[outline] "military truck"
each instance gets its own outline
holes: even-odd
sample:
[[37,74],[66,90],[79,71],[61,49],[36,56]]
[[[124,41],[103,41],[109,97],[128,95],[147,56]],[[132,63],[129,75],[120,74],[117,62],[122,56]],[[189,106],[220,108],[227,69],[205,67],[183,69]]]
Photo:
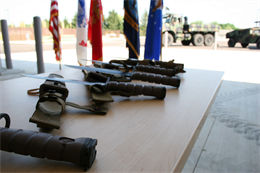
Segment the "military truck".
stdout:
[[230,47],[234,47],[236,43],[238,43],[239,42],[243,48],[246,48],[249,44],[250,43],[255,43],[257,44],[257,48],[260,49],[260,27],[253,27],[255,28],[240,29],[231,31],[226,34],[226,38],[229,38],[228,45]]
[[[203,25],[193,24],[189,25],[188,22],[188,18],[185,16],[184,18],[182,17],[184,16],[176,14],[168,13],[167,14],[163,16],[163,22],[162,33],[163,31],[162,44],[164,45],[166,37],[166,32],[168,32],[168,35],[167,40],[168,45],[172,45],[172,43],[176,43],[177,40],[181,40],[182,44],[182,45],[187,46],[191,43],[195,46],[202,46],[203,44],[206,46],[211,46],[213,43],[215,38],[215,32],[219,30],[219,26],[217,25],[213,25],[211,24],[207,25],[201,24]],[[184,19],[184,23],[183,24],[183,19]]]

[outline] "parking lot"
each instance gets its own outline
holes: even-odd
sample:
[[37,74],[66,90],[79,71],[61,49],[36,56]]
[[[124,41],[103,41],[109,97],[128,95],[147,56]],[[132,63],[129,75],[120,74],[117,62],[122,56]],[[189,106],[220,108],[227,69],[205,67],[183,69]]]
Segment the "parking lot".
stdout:
[[[35,43],[32,39],[32,41],[11,41],[10,43],[11,51],[12,53],[29,52],[34,52],[35,50]],[[249,44],[249,46],[243,49],[239,42],[232,48],[228,47],[227,43],[228,41],[227,39],[219,38],[217,42],[217,48],[218,50],[239,51],[258,51],[260,50],[256,48],[256,44]],[[119,38],[103,38],[103,47],[125,47],[126,41],[123,36]],[[177,41],[177,43],[173,43],[172,45],[167,47],[167,48],[172,49],[197,49],[214,50],[214,45],[210,46],[193,46],[192,44],[188,46],[183,46],[180,41]],[[71,49],[75,49],[76,44],[75,41],[71,41],[67,42],[62,42],[62,49],[64,50]],[[53,43],[43,43],[43,51],[48,51],[53,50]],[[145,43],[145,37],[141,37],[140,39],[140,43],[141,47],[144,47]],[[4,53],[3,44],[4,43],[0,43],[0,53]],[[88,47],[91,47],[91,44],[88,44]]]

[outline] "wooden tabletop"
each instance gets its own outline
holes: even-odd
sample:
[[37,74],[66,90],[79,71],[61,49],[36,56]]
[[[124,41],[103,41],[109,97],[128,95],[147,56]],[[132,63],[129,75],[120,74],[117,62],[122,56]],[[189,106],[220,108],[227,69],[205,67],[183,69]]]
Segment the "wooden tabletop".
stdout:
[[[49,131],[48,133],[73,138],[86,137],[98,139],[96,160],[91,168],[87,172],[180,172],[185,164],[202,127],[216,95],[222,80],[223,72],[191,69],[184,69],[188,72],[178,75],[181,79],[181,84],[179,89],[168,86],[165,100],[159,100],[152,97],[142,96],[126,98],[128,97],[113,96],[114,102],[104,104],[110,111],[105,115],[96,115],[86,111],[70,107],[66,107],[65,111],[61,117],[61,129]],[[9,80],[0,82],[0,112],[9,114],[11,118],[11,124],[10,128],[37,131],[44,131],[36,127],[36,124],[28,122],[34,111],[39,97],[27,95],[27,90],[39,87],[45,80],[23,77],[17,79]],[[83,168],[72,163],[35,158],[2,151],[0,151],[1,157],[1,172],[83,172]],[[83,105],[90,104],[90,96],[85,85],[66,83],[69,93],[67,101]],[[80,70],[74,69],[66,69],[54,73],[60,74],[67,79],[72,79],[83,80],[83,74]],[[4,127],[4,120],[1,120],[1,127]],[[49,74],[41,74],[45,77]]]

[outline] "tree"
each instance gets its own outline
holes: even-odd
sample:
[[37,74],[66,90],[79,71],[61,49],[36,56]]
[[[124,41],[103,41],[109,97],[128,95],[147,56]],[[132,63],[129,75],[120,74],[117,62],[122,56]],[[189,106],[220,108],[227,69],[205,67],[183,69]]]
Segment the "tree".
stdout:
[[231,30],[240,29],[236,27],[235,28],[234,24],[228,23],[224,24],[219,24],[222,30],[223,29],[229,29]]
[[104,23],[104,29],[117,30],[123,30],[123,17],[118,15],[118,13],[114,10],[110,11],[109,10],[109,14],[107,18],[105,18]]
[[140,35],[141,35],[145,36],[146,34],[147,25],[148,21],[148,12],[145,8],[145,10],[141,17],[140,22]]
[[27,28],[31,28],[31,24],[25,24],[26,29]]
[[76,12],[72,20],[71,27],[72,28],[76,28],[77,18],[77,12]]
[[[236,27],[235,28],[234,24],[229,23],[223,24],[219,23],[215,21],[214,21],[209,24],[218,25],[220,26],[220,29],[227,29],[231,30],[240,29]],[[203,21],[197,21],[195,22],[190,23],[193,24],[197,24],[202,25],[203,23]]]
[[191,22],[191,24],[195,24],[202,25],[203,23],[203,21],[194,21],[196,22]]
[[120,32],[123,33],[123,25],[124,17],[119,15],[118,16],[121,22],[120,27]]
[[20,27],[25,27],[25,25],[23,21],[22,21],[19,26]]
[[46,28],[49,28],[49,20],[45,18],[44,20],[46,24]]
[[64,28],[70,28],[70,25],[66,17],[65,17],[63,21],[64,23]]
[[219,25],[219,23],[215,21],[214,21],[209,24],[215,25]]

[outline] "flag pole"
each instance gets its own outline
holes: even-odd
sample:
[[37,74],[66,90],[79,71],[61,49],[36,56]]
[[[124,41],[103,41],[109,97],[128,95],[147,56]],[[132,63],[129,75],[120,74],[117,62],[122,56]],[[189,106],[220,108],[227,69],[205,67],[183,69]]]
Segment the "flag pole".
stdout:
[[59,68],[61,71],[61,61],[59,61]]
[[162,61],[162,40],[163,32],[161,30],[161,48],[160,57],[160,61]]
[[58,27],[58,31],[59,35],[58,38],[59,36],[59,52],[58,50],[59,56],[59,70],[61,70],[61,55],[62,57],[61,52],[61,38],[60,31],[60,27]]

